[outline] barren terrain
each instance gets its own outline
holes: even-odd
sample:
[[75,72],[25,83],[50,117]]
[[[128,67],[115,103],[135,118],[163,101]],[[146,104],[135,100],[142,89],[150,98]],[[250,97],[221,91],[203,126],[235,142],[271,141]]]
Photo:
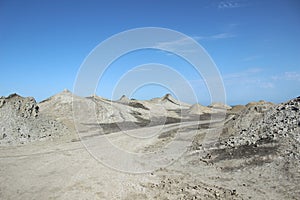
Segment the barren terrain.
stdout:
[[[179,102],[169,95],[148,101],[129,100],[123,96],[119,101],[112,102],[99,97],[77,98],[67,90],[38,104],[31,99],[29,103],[20,97],[13,96],[0,99],[0,113],[2,125],[0,155],[0,199],[298,199],[300,195],[300,130],[300,97],[278,105],[266,102],[253,102],[245,106],[230,107],[222,105],[207,107],[196,105],[190,105]],[[15,106],[20,100],[23,110]],[[28,106],[34,108],[39,107],[36,111],[28,110]],[[10,119],[10,124],[5,124],[5,120]],[[73,121],[73,111],[77,115]],[[39,123],[35,128],[33,123]],[[73,110],[76,106],[81,109]],[[19,114],[26,112],[26,116]]]

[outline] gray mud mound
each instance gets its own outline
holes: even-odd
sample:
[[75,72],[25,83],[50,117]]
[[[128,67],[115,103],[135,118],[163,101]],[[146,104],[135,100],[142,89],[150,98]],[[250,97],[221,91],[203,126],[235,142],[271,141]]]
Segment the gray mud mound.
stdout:
[[[222,181],[212,181],[213,184],[221,185],[225,186],[232,191],[236,191],[236,195],[218,198],[221,199],[233,199],[233,197],[240,199],[299,199],[300,193],[300,107],[300,96],[287,102],[276,105],[263,101],[250,103],[245,106],[234,107],[226,114],[229,116],[225,124],[219,143],[205,149],[201,146],[202,137],[196,137],[192,145],[191,155],[199,155],[199,157],[193,156],[185,157],[191,164],[190,170],[198,167],[207,174],[210,173],[214,176],[218,175]],[[193,189],[188,194],[193,194]],[[213,168],[217,170],[212,173]],[[199,175],[202,181],[203,176]],[[207,199],[214,199],[212,197]]]
[[199,104],[195,104],[191,106],[188,111],[189,114],[194,114],[201,115],[205,113],[209,113],[209,114],[218,112],[213,109],[209,107],[204,106]]
[[225,136],[238,134],[242,131],[243,132],[248,130],[248,129],[253,123],[261,118],[265,112],[269,110],[275,106],[273,103],[262,101],[258,101],[260,102],[253,102],[249,103],[245,106],[235,106],[226,113],[230,116],[231,116],[232,120],[229,120],[225,125],[224,130],[223,128],[223,133]]
[[20,96],[16,94],[13,94],[7,97],[0,97],[0,145],[13,144],[23,144],[31,141],[42,140],[51,137],[55,137],[67,133],[68,131],[66,127],[63,124],[43,115],[39,115],[39,107],[36,102],[34,98],[30,97],[25,98]]
[[[231,146],[248,145],[255,145],[264,142],[288,142],[288,146],[295,147],[296,152],[291,153],[296,155],[299,160],[299,151],[298,147],[300,142],[300,97],[299,97],[284,103],[280,104],[276,106],[265,106],[269,104],[259,104],[259,106],[249,107],[248,112],[244,115],[240,116],[245,120],[243,121],[239,121],[239,128],[236,129],[236,135],[231,137],[226,141],[225,140],[225,145]],[[252,115],[247,114],[252,112]]]
[[241,173],[250,173],[254,176],[259,175],[258,179],[262,184],[262,180],[268,180],[268,186],[260,186],[265,193],[263,197],[272,194],[267,190],[272,190],[277,199],[298,199],[300,192],[300,126],[300,96],[287,102],[275,106],[265,102],[260,102],[257,104],[248,104],[246,110],[238,117],[230,123],[233,127],[231,129],[233,135],[222,140],[218,149],[210,151],[211,158],[210,162],[220,167],[224,173],[236,174]]
[[223,103],[215,102],[213,103],[209,106],[209,107],[217,109],[220,109],[223,110],[221,109],[226,110],[233,108],[232,107]]

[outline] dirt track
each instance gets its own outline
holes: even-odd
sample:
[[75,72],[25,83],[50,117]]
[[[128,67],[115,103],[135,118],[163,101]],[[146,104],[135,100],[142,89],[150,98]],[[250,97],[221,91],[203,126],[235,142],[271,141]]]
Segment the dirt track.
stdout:
[[[0,198],[3,199],[97,199],[116,199],[125,198],[131,191],[135,193],[143,193],[144,188],[139,184],[147,182],[154,178],[149,173],[142,175],[136,175],[127,173],[123,173],[105,166],[91,156],[84,146],[78,141],[74,140],[74,136],[70,136],[52,141],[46,141],[33,143],[21,146],[15,146],[1,147],[0,152]],[[102,150],[106,151],[105,154],[109,155],[110,148],[96,144],[101,140],[95,140],[95,138],[104,137],[108,137],[112,141],[123,148],[133,151],[141,151],[151,145],[159,142],[158,136],[153,137],[144,142],[140,139],[135,140],[123,133],[119,132],[104,136],[99,136],[87,137],[84,141],[92,141],[93,145],[100,146]],[[158,130],[162,127],[156,126],[157,127],[143,128],[140,130],[130,130],[131,134],[142,133],[145,137],[149,132]],[[179,125],[171,124],[165,131],[172,129],[177,129]],[[122,158],[110,157],[116,161]],[[196,122],[185,124],[190,126]]]
[[[37,142],[21,146],[0,147],[0,199],[7,199],[284,199],[295,199],[299,191],[297,184],[297,177],[288,178],[286,171],[279,171],[286,165],[274,151],[266,152],[259,148],[254,151],[250,149],[238,149],[234,151],[198,149],[192,149],[194,141],[193,137],[196,133],[199,140],[203,140],[209,129],[204,129],[195,122],[187,122],[180,124],[167,124],[162,131],[162,126],[149,127],[104,135],[100,135],[90,132],[90,137],[85,137],[83,144],[72,135],[50,141]],[[148,170],[148,173],[136,174],[121,172],[119,170],[134,172],[141,170]],[[121,151],[112,150],[111,143],[119,147]],[[179,151],[173,151],[172,144],[178,147]],[[119,152],[129,152],[125,157]],[[287,191],[286,188],[294,188],[294,191]],[[158,129],[160,134],[152,136]],[[85,149],[84,145],[88,146],[89,152]],[[139,157],[130,157],[133,155],[142,155]],[[93,156],[99,159],[102,163],[96,160]],[[141,139],[137,137],[150,137]],[[110,143],[105,139],[109,139]],[[290,168],[294,166],[290,164]]]

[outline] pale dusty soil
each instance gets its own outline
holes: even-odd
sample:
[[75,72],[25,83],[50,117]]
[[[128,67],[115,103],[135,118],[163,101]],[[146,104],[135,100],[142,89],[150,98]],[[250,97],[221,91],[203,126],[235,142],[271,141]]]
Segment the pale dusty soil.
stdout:
[[[19,146],[0,147],[0,199],[145,199],[296,199],[300,196],[299,181],[299,165],[291,161],[287,162],[283,158],[276,154],[276,146],[272,144],[266,144],[263,149],[257,149],[253,151],[249,149],[239,149],[228,151],[216,149],[209,150],[201,148],[193,150],[191,134],[196,134],[199,141],[203,140],[207,129],[198,130],[194,122],[185,122],[179,130],[179,124],[171,124],[164,127],[163,131],[164,135],[157,135],[150,137],[153,132],[160,130],[160,126],[131,130],[125,134],[121,132],[109,134],[104,136],[91,132],[89,137],[87,134],[83,144],[75,139],[76,135],[71,135],[51,141],[37,142]],[[113,151],[109,143],[103,142],[102,137],[106,137],[123,152],[142,153],[142,157],[129,157],[134,154],[129,153],[125,158],[117,151]],[[85,144],[94,152],[101,152],[98,156],[104,156],[102,161],[114,165],[109,167],[95,159],[86,149]],[[136,166],[136,170],[147,170],[150,172],[139,174],[121,172],[113,168],[129,169]],[[171,151],[172,146],[167,144],[174,144],[188,149],[179,149],[185,153],[178,158],[177,152]],[[138,139],[131,136],[149,137],[148,139]],[[149,157],[143,156],[150,152]],[[165,165],[172,161],[171,165]],[[128,163],[124,163],[128,158]]]

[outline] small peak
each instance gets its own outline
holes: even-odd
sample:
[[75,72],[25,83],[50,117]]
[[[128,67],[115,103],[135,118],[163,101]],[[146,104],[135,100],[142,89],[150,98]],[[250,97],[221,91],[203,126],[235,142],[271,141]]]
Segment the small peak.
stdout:
[[163,100],[167,99],[171,99],[172,97],[173,96],[169,93],[168,93],[162,97]]
[[51,97],[50,98],[54,97],[69,96],[73,96],[73,95],[68,89],[64,89],[64,90],[60,92],[55,94]]
[[128,98],[126,96],[126,95],[122,95],[120,99]]
[[62,93],[71,93],[69,90],[65,88]]
[[97,97],[96,93],[94,93],[89,96],[89,97],[93,98],[97,98],[98,96]]
[[14,94],[11,94],[6,98],[9,99],[16,97],[22,97],[16,93],[12,93]]
[[122,95],[120,99],[119,98],[119,102],[127,103],[131,100],[129,99],[128,98],[126,95]]
[[206,106],[204,106],[199,103],[196,103],[194,104],[189,108],[194,108],[192,107],[197,108],[202,108]]
[[55,95],[53,96],[62,96],[60,95],[67,96],[72,96],[73,95],[72,92],[67,89],[64,89],[62,92],[58,93]]
[[232,107],[224,103],[220,102],[213,102],[209,107],[217,109],[226,109],[227,110],[232,108]]

